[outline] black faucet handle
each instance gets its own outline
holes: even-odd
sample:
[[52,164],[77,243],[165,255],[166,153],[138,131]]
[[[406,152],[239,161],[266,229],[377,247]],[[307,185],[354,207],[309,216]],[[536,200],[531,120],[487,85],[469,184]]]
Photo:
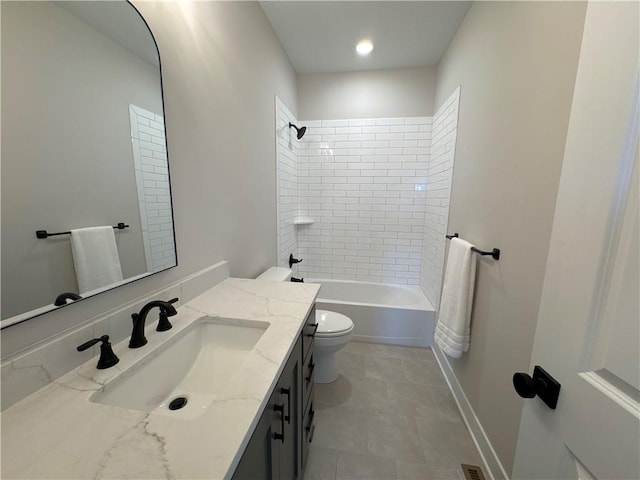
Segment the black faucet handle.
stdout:
[[166,331],[172,328],[172,325],[168,318],[170,316],[176,315],[174,314],[169,313],[165,310],[164,309],[160,311],[158,324],[156,330],[157,331],[159,332]]
[[293,264],[301,263],[304,260],[302,259],[297,259],[293,257],[293,254],[290,254],[289,261],[289,268],[291,268]]
[[171,304],[175,303],[180,299],[177,297],[172,299],[171,299],[166,302],[171,307],[170,309],[162,308],[160,309],[159,320],[156,330],[160,332],[168,330],[172,328],[172,325],[168,319],[169,316],[174,316],[178,313]]
[[177,314],[177,312],[173,306],[172,304],[176,303],[179,299],[178,297],[171,299],[166,302],[167,303],[169,308],[163,309],[162,308],[160,313],[165,312],[167,316],[173,316]]
[[115,354],[112,349],[111,343],[109,341],[109,335],[104,335],[98,338],[95,338],[84,343],[77,347],[77,351],[80,352],[86,350],[99,342],[102,342],[101,347],[101,351],[97,366],[98,369],[105,369],[114,366],[119,362],[119,358]]

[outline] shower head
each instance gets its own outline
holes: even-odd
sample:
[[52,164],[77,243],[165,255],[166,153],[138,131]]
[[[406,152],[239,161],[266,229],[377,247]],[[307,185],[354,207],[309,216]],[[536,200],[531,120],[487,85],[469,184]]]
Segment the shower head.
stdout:
[[303,126],[299,128],[295,125],[291,123],[289,123],[289,128],[294,127],[297,133],[297,139],[299,139],[300,140],[304,135],[306,131],[307,126]]

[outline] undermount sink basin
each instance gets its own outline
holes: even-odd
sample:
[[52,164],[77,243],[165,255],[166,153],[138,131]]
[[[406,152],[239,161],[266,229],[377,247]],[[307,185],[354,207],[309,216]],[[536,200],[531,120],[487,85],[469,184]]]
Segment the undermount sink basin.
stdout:
[[[195,321],[149,355],[123,372],[90,397],[91,402],[116,406],[153,413],[194,419],[206,409],[234,375],[268,327],[269,323],[257,321],[243,321],[242,325],[226,323],[218,318],[204,317]],[[186,404],[180,408],[171,410],[168,405],[175,407],[183,403],[186,398]]]

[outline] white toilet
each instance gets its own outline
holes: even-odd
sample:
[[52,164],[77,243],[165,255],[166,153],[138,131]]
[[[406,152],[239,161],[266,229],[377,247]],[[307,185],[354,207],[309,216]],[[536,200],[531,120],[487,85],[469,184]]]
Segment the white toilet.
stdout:
[[334,381],[338,378],[338,373],[335,362],[335,353],[345,347],[348,342],[352,339],[354,327],[352,320],[348,317],[342,314],[335,312],[323,310],[316,310],[316,321],[318,325],[315,342],[316,372],[315,381],[318,383],[330,383]]
[[[314,351],[316,366],[315,383],[331,383],[339,377],[335,362],[335,353],[342,349],[352,339],[354,327],[352,320],[348,317],[339,313],[325,310],[316,310],[316,322],[318,326],[316,333]],[[271,267],[255,279],[259,280],[282,281],[289,281],[291,277],[291,270],[283,267]]]

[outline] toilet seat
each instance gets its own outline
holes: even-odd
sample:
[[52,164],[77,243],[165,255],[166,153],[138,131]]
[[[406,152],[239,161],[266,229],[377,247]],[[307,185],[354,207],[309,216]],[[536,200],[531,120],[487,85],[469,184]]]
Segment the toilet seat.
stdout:
[[352,320],[348,317],[339,313],[325,310],[316,310],[316,323],[318,323],[318,328],[316,334],[319,337],[333,337],[346,335],[352,331],[354,327]]

